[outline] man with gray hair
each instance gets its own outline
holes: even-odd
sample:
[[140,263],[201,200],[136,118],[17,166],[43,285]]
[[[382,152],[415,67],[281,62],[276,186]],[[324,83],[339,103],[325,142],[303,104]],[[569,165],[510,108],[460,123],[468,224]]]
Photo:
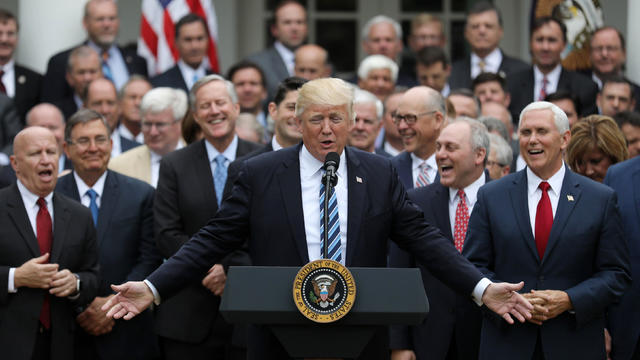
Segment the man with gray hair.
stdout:
[[490,150],[486,167],[487,170],[491,179],[496,180],[508,175],[511,171],[511,164],[513,160],[513,153],[511,148],[503,137],[494,133],[489,133],[490,145]]
[[[233,83],[218,75],[208,75],[196,82],[189,93],[189,104],[194,118],[202,130],[204,138],[162,158],[154,208],[156,241],[163,257],[169,258],[215,215],[231,185],[226,181],[228,167],[235,159],[258,149],[260,145],[239,139],[235,132],[235,126],[240,108]],[[167,359],[211,359],[214,354],[216,359],[238,352],[242,353],[244,344],[232,342],[233,327],[224,321],[219,313],[218,308],[226,279],[225,270],[231,265],[249,265],[248,256],[244,251],[238,251],[211,264],[205,276],[201,276],[198,283],[192,284],[158,307],[156,332],[160,337],[161,346]],[[242,334],[235,334],[233,339],[242,339]]]
[[[99,57],[96,51],[85,45],[81,45],[71,51],[67,57],[65,78],[72,91],[68,95],[50,100],[53,104],[59,108],[66,118],[70,118],[77,110],[83,107],[83,97],[90,82],[103,76],[101,68]],[[47,84],[45,76],[45,84]]]
[[520,114],[519,131],[520,152],[527,164],[526,169],[486,185],[480,189],[469,224],[469,233],[462,253],[489,278],[507,281],[524,278],[524,296],[534,305],[533,316],[527,323],[506,328],[494,321],[483,321],[479,359],[553,359],[557,358],[606,359],[604,330],[606,308],[619,300],[631,282],[628,247],[624,236],[615,192],[611,188],[578,175],[566,167],[563,161],[563,154],[571,137],[567,115],[554,104],[540,101],[527,105]]
[[165,87],[153,89],[146,93],[141,102],[141,126],[144,137],[144,145],[132,149],[112,159],[109,163],[110,169],[143,181],[156,188],[159,176],[160,160],[169,153],[184,146],[184,142],[181,138],[181,122],[187,110],[187,97],[183,90]]
[[373,93],[376,97],[382,101],[393,92],[395,87],[398,73],[398,67],[396,63],[387,57],[382,55],[371,55],[362,60],[358,68],[358,78],[357,85],[362,89]]
[[119,124],[116,130],[123,137],[139,143],[144,143],[144,136],[141,130],[141,119],[140,104],[143,97],[152,87],[151,83],[144,77],[140,75],[132,75],[129,79],[123,86],[118,93],[118,99],[120,111],[120,118]]
[[382,125],[383,106],[381,101],[373,94],[365,90],[359,89],[355,89],[354,103],[355,121],[349,132],[349,145],[368,152],[378,154],[383,156],[390,157],[384,150],[375,148],[375,142]]

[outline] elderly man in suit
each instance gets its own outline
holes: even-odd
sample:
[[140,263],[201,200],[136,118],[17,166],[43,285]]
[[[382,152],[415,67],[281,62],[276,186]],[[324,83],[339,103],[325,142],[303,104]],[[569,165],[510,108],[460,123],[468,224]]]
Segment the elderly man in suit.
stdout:
[[0,344],[3,350],[3,357],[10,359],[68,359],[74,357],[74,333],[76,312],[92,300],[96,294],[98,270],[98,257],[95,231],[89,210],[54,191],[58,173],[58,147],[54,136],[50,130],[40,127],[30,127],[21,131],[16,137],[11,162],[18,179],[10,186],[0,191],[0,230],[0,283],[2,287],[0,294]]
[[187,95],[180,89],[163,87],[153,89],[145,94],[140,104],[141,118],[141,126],[144,137],[144,145],[134,148],[111,160],[109,164],[110,169],[143,181],[151,185],[155,188],[158,184],[160,161],[167,154],[184,146],[184,142],[181,138],[181,122],[187,110]]
[[128,344],[136,341],[136,347],[131,353],[136,359],[152,359],[158,355],[157,340],[153,331],[152,314],[148,311],[132,322],[115,322],[105,317],[105,313],[100,308],[112,294],[109,284],[114,282],[145,279],[162,261],[156,249],[153,234],[153,188],[147,184],[135,179],[107,170],[112,142],[109,137],[109,129],[105,118],[95,111],[83,109],[69,119],[65,128],[65,152],[74,164],[73,172],[60,178],[56,187],[57,191],[81,203],[91,210],[96,229],[99,249],[100,279],[97,296],[85,310],[77,316],[77,321],[83,331],[79,332],[78,343],[78,354],[83,358],[104,358],[117,357],[130,349]]
[[489,318],[483,320],[479,359],[549,359],[562,358],[605,359],[605,314],[607,307],[618,301],[630,284],[629,254],[623,231],[615,192],[610,188],[574,173],[564,165],[563,155],[571,136],[566,115],[557,105],[546,102],[533,102],[522,111],[519,126],[520,152],[527,164],[527,168],[486,185],[478,191],[478,198],[471,217],[463,254],[491,279],[506,281],[524,278],[526,296],[535,307],[532,318],[526,323],[507,328]]
[[[98,55],[100,59],[100,67],[105,76],[114,82],[117,88],[121,88],[131,74],[138,74],[147,76],[147,68],[145,60],[137,55],[134,50],[125,49],[117,46],[116,41],[119,25],[117,2],[113,0],[91,0],[85,4],[82,24],[87,33],[88,39],[80,45],[90,46]],[[73,48],[71,48],[52,56],[49,60],[46,73],[42,85],[41,100],[51,102],[73,96],[73,90],[65,81],[65,74],[69,56]]]
[[[418,261],[456,290],[495,310],[507,320],[512,322],[511,314],[523,322],[529,315],[530,305],[516,292],[523,284],[491,283],[480,275],[435,228],[425,222],[421,213],[408,199],[389,159],[347,147],[348,129],[353,123],[353,88],[342,80],[328,78],[309,81],[300,90],[296,107],[296,119],[302,131],[303,144],[252,158],[246,161],[231,194],[215,217],[187,243],[144,282],[130,282],[113,288],[120,293],[103,308],[110,308],[108,315],[130,318],[153,302],[162,300],[161,309],[167,299],[209,268],[212,260],[216,261],[233,250],[242,247],[248,236],[250,256],[254,266],[301,266],[312,260],[321,258],[320,212],[318,207],[323,161],[330,151],[341,155],[335,194],[337,198],[340,245],[336,247],[336,259],[347,266],[386,267],[388,238],[392,239],[416,255]],[[288,359],[285,350],[265,328],[252,326],[249,333],[248,359]],[[379,359],[388,358],[386,332],[381,329],[364,351],[360,358]]]
[[[460,119],[453,122],[444,128],[436,141],[436,159],[441,182],[409,191],[408,195],[423,211],[426,220],[439,228],[442,233],[458,251],[462,250],[467,232],[469,216],[476,202],[478,190],[490,179],[484,170],[489,150],[490,143],[486,128],[478,120]],[[430,304],[430,312],[423,324],[411,327],[399,326],[391,328],[392,360],[411,359],[477,359],[480,340],[480,328],[482,319],[480,311],[467,296],[458,295],[426,269],[424,265],[417,264],[414,256],[393,246],[390,251],[389,266],[394,267],[419,267]]]

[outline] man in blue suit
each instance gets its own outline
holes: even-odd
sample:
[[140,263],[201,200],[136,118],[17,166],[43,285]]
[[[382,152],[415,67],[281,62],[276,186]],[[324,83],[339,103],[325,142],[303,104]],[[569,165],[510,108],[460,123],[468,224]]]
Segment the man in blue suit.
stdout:
[[605,359],[604,327],[606,308],[619,300],[630,283],[628,247],[624,237],[615,192],[609,188],[572,172],[563,164],[563,153],[571,137],[567,116],[559,107],[547,102],[534,102],[523,109],[519,119],[520,153],[527,164],[526,169],[490,183],[481,188],[471,216],[463,254],[493,281],[509,281],[516,278],[525,280],[525,295],[534,306],[533,317],[526,323],[507,328],[487,318],[483,321],[479,359]]
[[640,182],[640,157],[636,157],[627,161],[611,166],[608,170],[604,182],[615,190],[619,197],[619,205],[622,218],[622,224],[629,249],[631,263],[632,283],[631,287],[624,295],[619,304],[609,309],[608,316],[608,328],[612,337],[611,359],[640,359],[640,305],[638,301],[640,297],[640,270],[640,190],[638,186]]
[[66,122],[64,149],[74,165],[73,172],[59,179],[56,190],[88,207],[91,211],[97,231],[100,271],[97,297],[90,304],[76,319],[83,331],[78,332],[77,353],[82,358],[116,358],[127,352],[135,359],[153,359],[159,355],[156,338],[153,329],[152,315],[150,311],[144,312],[141,317],[131,322],[115,321],[108,319],[100,308],[112,294],[109,283],[143,279],[161,263],[162,259],[156,250],[153,235],[153,188],[147,184],[107,169],[111,151],[111,142],[106,121],[99,113],[83,108]]
[[[246,160],[229,198],[225,199],[217,215],[173,256],[143,282],[130,282],[113,288],[120,293],[103,306],[111,317],[130,319],[153,302],[160,303],[203,274],[224,255],[243,246],[247,237],[252,264],[259,266],[300,266],[321,257],[319,195],[323,161],[329,152],[340,153],[336,194],[340,242],[334,258],[347,266],[362,267],[386,267],[388,238],[392,239],[411,252],[437,276],[458,292],[473,297],[478,304],[483,303],[511,322],[514,315],[521,321],[530,315],[531,305],[517,292],[523,284],[491,283],[457,252],[436,228],[426,223],[420,211],[409,201],[393,167],[387,158],[346,147],[349,129],[354,120],[352,87],[340,79],[323,78],[308,82],[300,89],[296,109],[296,119],[302,131],[303,144],[268,153]],[[266,328],[252,326],[249,333],[248,359],[287,359],[289,355]],[[360,358],[373,359],[387,358],[385,334],[378,334],[366,348]]]

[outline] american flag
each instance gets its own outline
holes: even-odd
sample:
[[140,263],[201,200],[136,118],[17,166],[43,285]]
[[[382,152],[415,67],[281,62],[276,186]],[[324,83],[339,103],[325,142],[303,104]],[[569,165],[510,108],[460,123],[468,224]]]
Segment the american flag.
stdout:
[[189,13],[194,13],[202,17],[207,23],[210,36],[209,40],[208,55],[205,60],[213,72],[219,73],[219,66],[216,47],[217,35],[217,22],[214,8],[211,0],[143,0],[140,35],[138,43],[138,54],[147,60],[149,75],[159,74],[174,66],[179,57],[174,40],[174,24],[178,22],[180,18]]

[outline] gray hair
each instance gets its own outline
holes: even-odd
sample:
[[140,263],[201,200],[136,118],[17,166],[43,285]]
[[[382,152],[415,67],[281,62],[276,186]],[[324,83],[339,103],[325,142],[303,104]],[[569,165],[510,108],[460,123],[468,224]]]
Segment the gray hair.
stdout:
[[505,141],[509,139],[508,130],[505,124],[500,120],[494,117],[490,116],[479,116],[478,121],[485,125],[487,129],[487,131],[491,132],[496,130]]
[[440,92],[435,90],[431,88],[425,87],[430,90],[429,93],[430,96],[426,97],[425,102],[426,109],[430,109],[438,111],[446,118],[447,112],[445,99]]
[[376,116],[378,121],[382,120],[383,112],[383,104],[375,95],[368,91],[356,87],[354,97],[354,104],[374,104],[376,109]]
[[87,58],[94,54],[99,61],[99,54],[92,48],[86,45],[80,45],[72,50],[69,55],[67,62],[67,72],[71,72],[73,69],[73,61],[77,58]]
[[495,152],[496,158],[497,163],[503,166],[511,165],[513,158],[513,152],[511,146],[507,142],[507,141],[500,136],[494,133],[489,133],[488,136],[490,141],[491,147],[491,153]]
[[193,85],[189,93],[189,104],[192,110],[196,110],[196,94],[199,89],[203,86],[213,81],[221,81],[225,84],[227,92],[233,104],[237,104],[238,100],[235,88],[232,82],[227,80],[223,77],[219,75],[215,74],[211,74],[201,78]]
[[465,116],[458,117],[450,122],[450,124],[458,123],[462,122],[467,124],[470,128],[471,137],[471,142],[472,150],[476,151],[480,149],[485,149],[486,155],[485,153],[484,164],[485,166],[487,161],[490,148],[490,143],[487,128],[480,122],[474,119]]
[[241,113],[237,116],[235,127],[238,128],[247,128],[254,132],[258,137],[259,139],[263,139],[265,130],[263,125],[257,120],[256,116],[250,113]]
[[395,83],[397,79],[398,71],[398,65],[394,61],[383,55],[376,54],[368,56],[362,60],[358,68],[357,74],[359,79],[365,79],[372,70],[383,69],[388,69],[390,72],[392,80]]
[[367,42],[369,33],[372,27],[377,24],[384,23],[388,23],[392,25],[396,34],[398,41],[401,41],[402,37],[402,28],[400,24],[394,19],[384,15],[377,15],[367,21],[364,26],[362,30],[362,40]]
[[132,74],[127,81],[126,81],[118,92],[118,99],[122,100],[125,94],[126,90],[131,83],[138,81],[143,81],[150,85],[150,87],[152,87],[151,83],[149,81],[145,76],[137,74]]
[[71,134],[74,127],[79,124],[85,124],[95,120],[100,120],[107,130],[107,133],[110,134],[111,130],[105,117],[99,113],[93,110],[85,108],[79,110],[68,119],[65,125],[64,136],[67,143],[72,143]]
[[542,110],[547,109],[552,111],[556,128],[561,134],[570,130],[569,123],[566,113],[560,108],[556,105],[552,103],[544,101],[537,101],[531,103],[524,108],[521,112],[519,118],[518,128],[520,128],[522,120],[524,116],[528,111],[537,110]]
[[165,87],[160,87],[149,90],[143,97],[140,104],[140,108],[143,118],[147,112],[156,113],[162,112],[170,108],[175,122],[183,118],[187,110],[187,95],[183,90],[175,88]]

